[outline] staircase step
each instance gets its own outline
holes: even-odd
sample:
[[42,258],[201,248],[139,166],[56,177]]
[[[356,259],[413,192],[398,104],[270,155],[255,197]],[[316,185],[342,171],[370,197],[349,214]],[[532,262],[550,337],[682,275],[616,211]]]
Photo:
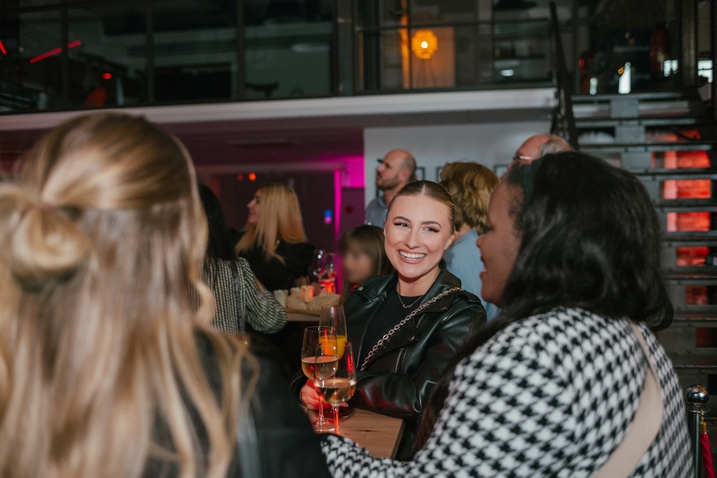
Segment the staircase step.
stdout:
[[670,356],[673,363],[673,367],[677,370],[702,370],[712,372],[717,371],[717,358],[711,357],[681,356]]
[[648,118],[626,119],[600,119],[576,118],[576,127],[581,129],[596,128],[609,128],[623,126],[681,126],[703,124],[708,120],[702,117],[676,117],[672,118]]
[[671,174],[669,173],[656,174],[651,172],[641,173],[633,173],[641,178],[647,179],[652,178],[663,180],[672,179],[672,178],[681,180],[704,179],[717,179],[717,170],[713,169],[705,169],[700,171],[690,170],[681,170],[673,169]]
[[[717,212],[717,205],[711,200],[684,200],[684,202],[674,200],[667,203],[663,203],[657,206],[659,212]],[[690,234],[697,235],[704,234],[699,232],[690,232]],[[701,202],[702,201],[709,201],[709,203]]]
[[716,143],[712,141],[686,141],[682,142],[648,142],[632,144],[607,143],[603,144],[580,144],[580,151],[594,154],[617,153],[661,152],[672,151],[702,151],[711,150]]
[[658,100],[662,101],[667,100],[673,100],[684,99],[683,93],[679,92],[643,92],[645,93],[616,94],[581,95],[572,95],[572,100],[574,104],[597,102],[616,100],[621,100],[629,98],[636,98],[642,101],[651,101]]
[[713,314],[691,314],[682,312],[684,313],[676,314],[673,320],[673,324],[679,323],[682,324],[686,323],[691,324],[697,326],[701,326],[705,324],[711,324],[717,325],[717,315]]
[[640,171],[632,171],[635,175],[640,177],[649,176],[666,176],[666,179],[685,179],[689,179],[691,178],[686,176],[693,176],[698,179],[716,175],[717,175],[717,168],[681,168],[679,169],[674,168],[670,169],[647,169]]
[[[713,208],[717,206],[714,200],[710,198],[708,199],[676,199],[666,200],[662,199],[658,200],[653,200],[653,204],[657,207],[662,208],[667,208],[682,207],[689,208],[693,211],[698,212],[707,211],[707,208]],[[710,178],[701,178],[705,180]]]
[[610,103],[589,103],[574,105],[573,109],[575,120],[598,120],[602,119],[607,120],[612,120],[645,119],[652,118],[659,119],[693,117],[701,117],[705,114],[703,105],[698,101],[681,100],[677,101],[649,102],[633,104],[631,108],[627,108],[623,111],[613,109]]
[[673,310],[677,313],[700,313],[713,314],[717,313],[717,305],[712,304],[702,305],[694,305],[690,304],[688,305],[675,305]]
[[[695,241],[701,244],[707,244],[712,245],[712,243],[717,243],[717,238],[707,238],[703,235],[693,233],[675,232],[671,232],[665,236],[664,243],[673,245],[681,243],[685,245],[694,245]],[[686,278],[687,279],[694,276],[688,274]],[[680,277],[675,277],[675,280],[680,280]]]

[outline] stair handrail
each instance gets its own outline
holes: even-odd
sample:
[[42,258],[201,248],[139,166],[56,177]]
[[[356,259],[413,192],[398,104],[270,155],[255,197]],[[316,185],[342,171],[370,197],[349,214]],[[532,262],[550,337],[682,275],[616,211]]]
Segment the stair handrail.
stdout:
[[556,57],[554,63],[554,71],[557,93],[557,113],[560,117],[556,119],[558,123],[563,123],[561,130],[569,144],[577,151],[579,147],[578,143],[577,132],[573,110],[571,79],[567,69],[564,51],[555,1],[551,0],[550,5],[551,28],[555,45]]

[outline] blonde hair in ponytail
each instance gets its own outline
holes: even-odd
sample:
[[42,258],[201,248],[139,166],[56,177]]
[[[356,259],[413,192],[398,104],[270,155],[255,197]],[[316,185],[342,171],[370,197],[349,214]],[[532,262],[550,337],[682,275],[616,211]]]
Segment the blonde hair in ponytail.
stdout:
[[[180,143],[143,119],[113,113],[82,116],[52,130],[28,155],[21,184],[0,184],[0,475],[7,477],[140,477],[150,461],[177,466],[181,478],[224,477],[234,452],[234,432],[240,412],[241,366],[246,361],[257,365],[239,340],[219,335],[206,326],[213,314],[211,291],[198,279],[206,244],[207,229],[191,163]],[[207,379],[198,348],[196,332],[207,339],[216,356],[223,382],[219,404]],[[195,409],[209,444],[208,454],[203,453],[189,408]],[[195,314],[189,302],[190,287],[195,288],[203,304]],[[155,424],[166,426],[167,440],[156,443]]]

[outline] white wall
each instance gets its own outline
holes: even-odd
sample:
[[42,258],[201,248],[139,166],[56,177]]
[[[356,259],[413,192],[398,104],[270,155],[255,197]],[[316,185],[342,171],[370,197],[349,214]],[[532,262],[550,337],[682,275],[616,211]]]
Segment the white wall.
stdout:
[[419,167],[425,167],[425,179],[436,181],[436,169],[448,162],[463,161],[475,161],[493,169],[497,165],[509,163],[520,144],[531,135],[549,132],[550,123],[547,117],[544,121],[492,123],[388,128],[367,128],[364,132],[365,178],[366,204],[375,197],[375,170],[378,164],[375,160],[381,158],[391,149],[405,149],[413,153]]

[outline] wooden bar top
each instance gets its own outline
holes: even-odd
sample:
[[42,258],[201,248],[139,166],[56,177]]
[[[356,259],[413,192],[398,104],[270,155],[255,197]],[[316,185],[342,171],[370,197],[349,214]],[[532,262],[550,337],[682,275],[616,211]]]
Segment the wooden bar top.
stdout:
[[[360,409],[354,408],[352,416],[340,420],[339,435],[351,439],[367,450],[374,456],[384,458],[394,458],[403,433],[403,420]],[[316,417],[316,411],[307,411],[313,421]],[[330,418],[334,413],[329,409],[325,409],[325,415]]]
[[319,316],[317,315],[305,313],[297,312],[287,312],[287,316],[288,322],[308,322],[319,323]]

